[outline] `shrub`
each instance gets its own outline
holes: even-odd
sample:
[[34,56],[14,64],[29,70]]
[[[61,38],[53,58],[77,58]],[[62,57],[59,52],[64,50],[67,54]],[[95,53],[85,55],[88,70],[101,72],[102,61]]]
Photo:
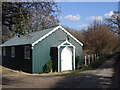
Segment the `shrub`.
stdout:
[[47,69],[49,73],[52,69],[52,60],[49,60],[47,64]]
[[43,71],[44,73],[48,73],[51,72],[52,68],[52,60],[50,60],[47,62],[48,63],[43,66]]
[[47,73],[47,66],[46,63],[43,67],[43,73]]

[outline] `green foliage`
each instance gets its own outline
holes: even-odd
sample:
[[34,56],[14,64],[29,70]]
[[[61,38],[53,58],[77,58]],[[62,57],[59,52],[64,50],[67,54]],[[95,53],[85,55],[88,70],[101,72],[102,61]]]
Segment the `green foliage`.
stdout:
[[94,62],[94,65],[93,63],[87,66],[88,67],[85,66],[80,69],[74,70],[76,71],[71,71],[68,73],[63,73],[52,75],[55,76],[64,76],[68,75],[73,74],[84,71],[89,70],[96,69],[92,67],[97,67],[104,63],[104,62],[115,55],[117,54],[113,54],[111,55],[104,55],[99,57],[99,59]]
[[49,60],[47,64],[47,69],[49,73],[52,69],[52,60]]
[[[27,13],[28,13],[24,6],[25,6],[24,3],[10,2],[3,2],[2,5],[2,15],[3,21],[2,19],[2,24],[9,28],[10,31],[14,33],[23,34],[24,32],[23,27],[24,29],[24,24],[26,23],[28,15]],[[12,29],[15,28],[14,30]]]
[[[3,36],[3,42],[4,42],[8,39],[9,39],[15,35],[16,33],[18,36],[23,35],[27,33],[32,32],[39,30],[44,29],[55,26],[56,24],[57,26],[59,22],[58,17],[58,16],[60,12],[60,10],[56,2],[2,2],[2,25],[5,26],[1,29],[4,31]],[[11,33],[6,33],[9,32]]]
[[87,66],[91,69],[94,69],[101,65],[103,63],[104,63],[106,58],[104,56],[100,56],[99,59],[92,63]]
[[51,72],[52,68],[52,60],[50,60],[47,62],[48,63],[43,66],[43,71],[44,73],[48,73]]
[[68,72],[70,73],[64,73],[54,75],[56,76],[64,76],[77,73],[80,72],[88,70],[91,70],[96,68],[102,64],[107,60],[117,54],[112,54],[110,55],[103,55],[99,57],[99,59],[92,63],[86,67],[87,66],[80,68],[82,69],[78,69],[74,71]]
[[26,12],[21,12],[19,15],[19,17],[17,21],[18,23],[18,25],[15,32],[19,34],[17,35],[24,35],[26,33],[25,24],[26,22],[27,24],[28,18],[27,19],[28,15]]
[[43,73],[47,73],[47,66],[46,63],[43,67]]
[[[85,69],[91,70],[89,69],[95,69],[105,62],[107,60],[113,56],[115,55],[113,54],[109,54],[111,55],[105,55],[99,56],[99,57],[96,61],[91,63],[91,65],[90,63],[87,68],[86,66]],[[84,68],[83,68],[83,69],[84,69]]]

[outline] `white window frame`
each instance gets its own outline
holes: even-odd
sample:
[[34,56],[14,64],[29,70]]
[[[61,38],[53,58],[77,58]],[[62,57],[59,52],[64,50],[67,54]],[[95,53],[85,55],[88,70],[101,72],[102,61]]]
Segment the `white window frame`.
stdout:
[[11,47],[11,57],[15,57],[15,47]]
[[30,46],[24,46],[24,58],[26,59],[30,59]]
[[6,56],[6,49],[7,48],[3,47],[3,56]]

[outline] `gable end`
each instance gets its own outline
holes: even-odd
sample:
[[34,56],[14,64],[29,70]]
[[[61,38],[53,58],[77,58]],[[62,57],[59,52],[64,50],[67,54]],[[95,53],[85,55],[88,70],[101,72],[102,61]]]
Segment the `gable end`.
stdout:
[[62,27],[60,25],[58,26],[45,35],[33,43],[32,42],[32,46],[33,46],[44,39],[45,38],[50,35],[54,32],[60,28],[62,30],[72,37],[72,38],[82,46],[84,45],[79,41],[71,34]]

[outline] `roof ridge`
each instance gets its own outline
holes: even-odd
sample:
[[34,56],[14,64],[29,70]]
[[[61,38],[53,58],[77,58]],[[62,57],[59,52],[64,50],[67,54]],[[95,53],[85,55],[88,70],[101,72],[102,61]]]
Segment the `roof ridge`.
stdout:
[[[35,32],[27,33],[27,34],[36,33],[36,32],[41,32],[42,31],[48,30],[57,27],[57,26],[49,27],[45,29],[38,30],[33,32]],[[59,26],[59,25],[58,25]]]
[[[20,45],[31,44],[33,46],[38,43],[38,42],[42,40],[54,32],[58,29],[60,28],[62,30],[66,33],[76,41],[82,46],[84,45],[71,34],[61,26],[60,25],[46,29],[41,30],[34,32],[31,33],[31,37],[29,38],[29,35],[28,38],[26,38],[28,37],[26,36],[30,34],[26,34],[26,35],[20,37],[16,36],[5,42],[1,45],[0,46],[9,46]],[[42,33],[37,33],[40,32]]]

